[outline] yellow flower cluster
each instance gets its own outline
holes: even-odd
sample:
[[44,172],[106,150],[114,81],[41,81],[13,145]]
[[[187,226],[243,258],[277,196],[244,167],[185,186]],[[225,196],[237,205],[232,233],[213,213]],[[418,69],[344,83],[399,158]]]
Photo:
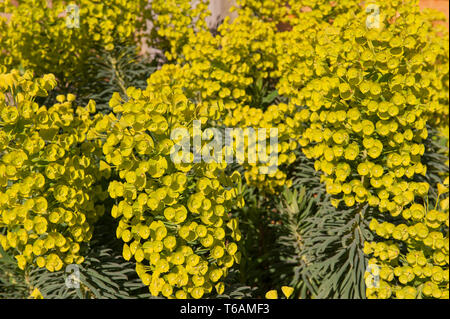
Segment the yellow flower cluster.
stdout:
[[291,2],[284,0],[237,0],[236,3],[237,4],[236,8],[232,8],[232,12],[237,9],[240,15],[242,11],[247,11],[252,13],[256,17],[265,21],[276,22],[285,22],[289,21],[290,8],[287,4]]
[[22,270],[29,264],[45,267],[50,271],[60,270],[65,264],[80,263],[84,260],[81,251],[82,243],[90,241],[93,231],[93,224],[104,212],[104,205],[96,205],[96,200],[104,200],[108,194],[95,182],[102,176],[94,162],[95,156],[101,155],[100,145],[94,138],[91,127],[100,118],[90,116],[95,110],[95,103],[91,102],[85,107],[75,107],[72,102],[76,96],[70,95],[57,97],[58,103],[50,107],[40,106],[35,101],[36,97],[47,95],[56,85],[55,77],[51,73],[35,80],[32,73],[28,71],[21,75],[14,69],[11,73],[0,74],[0,227],[7,230],[6,235],[0,235],[0,243],[5,250],[12,249],[19,266]]
[[[187,129],[192,136],[194,120],[207,120],[202,114],[203,105],[195,103],[196,92],[187,93],[188,75],[192,72],[189,67],[166,65],[148,78],[148,86],[145,91],[131,87],[127,90],[128,100],[124,102],[117,93],[110,102],[114,114],[98,122],[97,132],[108,132],[103,148],[106,160],[119,173],[120,181],[112,181],[109,186],[109,195],[118,201],[112,210],[112,216],[120,219],[116,235],[125,242],[122,256],[129,261],[133,257],[137,262],[136,271],[153,296],[162,295],[169,298],[199,298],[215,289],[220,295],[224,290],[223,280],[227,275],[228,269],[241,259],[237,244],[241,237],[237,220],[230,218],[229,213],[232,206],[240,197],[237,186],[241,179],[238,172],[229,175],[225,174],[226,162],[191,162],[194,158],[193,149],[188,149],[186,155],[171,151],[175,141],[172,134],[176,129]],[[179,163],[174,159],[178,158],[184,160]],[[205,152],[206,143],[200,151]]]
[[79,2],[75,2],[59,0],[48,1],[42,0],[21,0],[17,6],[9,0],[0,3],[0,12],[4,12],[10,16],[0,24],[0,41],[2,45],[0,53],[0,61],[10,68],[21,66],[33,70],[37,74],[54,73],[59,80],[79,80],[78,76],[87,66],[88,58],[97,47],[110,51],[118,44],[131,44],[135,42],[135,37],[139,38],[145,27],[143,18],[148,14],[145,8],[147,1],[141,0],[136,1],[116,0],[101,1],[95,0],[86,0]]
[[194,7],[192,1],[182,0],[157,0],[151,1],[150,6],[152,14],[150,17],[153,24],[152,34],[149,40],[151,45],[162,50],[169,61],[174,60],[180,62],[183,56],[181,56],[183,48],[197,32],[205,31],[209,31],[206,22],[206,18],[211,14],[208,9],[209,4],[209,0],[198,0]]
[[379,208],[381,212],[387,211],[398,215],[404,206],[412,203],[416,195],[422,196],[428,193],[428,185],[407,182],[417,174],[426,174],[426,166],[420,162],[425,149],[421,141],[428,136],[426,124],[434,109],[432,101],[443,87],[439,85],[449,74],[436,72],[440,57],[445,55],[445,50],[434,43],[428,42],[426,36],[417,33],[432,27],[428,21],[410,7],[407,17],[397,19],[395,23],[379,29],[366,29],[364,14],[359,14],[356,19],[352,14],[339,15],[328,33],[318,32],[306,50],[298,50],[292,61],[295,66],[280,83],[280,93],[292,96],[291,103],[305,106],[300,112],[300,119],[305,126],[299,141],[306,156],[316,159],[315,167],[324,173],[323,180],[326,184],[328,193],[334,196],[333,203],[336,207],[342,201],[347,207],[366,203]]
[[218,30],[219,34],[215,36],[208,32],[200,32],[190,40],[189,44],[183,47],[183,62],[192,66],[193,76],[204,100],[222,100],[225,108],[231,110],[240,105],[251,105],[258,108],[262,108],[261,101],[253,99],[258,94],[249,94],[252,89],[257,90],[257,82],[272,77],[276,77],[276,52],[275,33],[272,25],[259,20],[247,14],[243,13],[232,22],[227,18]]
[[[259,148],[253,151],[248,139],[245,140],[245,161],[243,165],[245,170],[244,176],[248,185],[251,185],[269,194],[276,194],[284,185],[290,188],[292,181],[288,180],[283,168],[293,163],[296,159],[294,151],[298,146],[298,128],[300,124],[298,117],[298,113],[292,104],[288,105],[283,103],[279,104],[269,106],[266,111],[256,108],[245,107],[239,106],[231,112],[224,120],[224,124],[228,127],[252,128],[257,134],[259,129],[266,129],[266,138],[261,138],[258,133],[257,141],[266,142],[266,151],[268,158],[259,158]],[[278,140],[277,151],[278,160],[272,163],[269,157],[272,150],[270,147],[270,129],[276,128]],[[258,160],[252,164],[248,157],[250,153],[258,154]],[[276,170],[267,174],[261,171],[275,164]],[[259,144],[258,147],[264,147]]]
[[[200,96],[205,116],[231,128],[239,127],[244,128],[266,128],[268,135],[270,128],[278,128],[279,132],[280,150],[279,165],[290,164],[295,160],[295,155],[290,152],[296,148],[295,133],[293,129],[297,124],[293,118],[293,108],[289,114],[286,105],[273,105],[264,110],[263,102],[262,89],[258,84],[280,76],[277,72],[277,61],[276,24],[272,22],[266,22],[253,15],[250,10],[240,10],[237,18],[232,22],[227,18],[219,28],[216,36],[212,35],[209,31],[202,27],[197,27],[197,31],[182,32],[179,28],[171,29],[174,39],[189,38],[188,43],[172,40],[180,46],[173,52],[169,53],[169,57],[177,57],[177,61],[181,64],[186,64],[190,66],[191,73],[187,75],[187,87]],[[245,174],[246,180],[266,192],[273,193],[281,186],[288,184],[285,173],[278,169],[275,173],[268,175],[259,173],[260,166],[268,166],[263,164],[254,166],[246,165],[248,170]],[[183,1],[184,5],[174,8],[166,4],[173,16],[177,10],[190,10],[190,4]],[[152,4],[152,11],[156,11],[157,2]],[[246,143],[246,154],[249,154]],[[175,28],[171,23],[170,28]]]
[[[449,239],[448,235],[449,221],[449,197],[444,199],[440,200],[434,209],[421,204],[414,204],[402,211],[402,221],[395,224],[387,222],[380,223],[374,218],[370,225],[371,230],[387,241],[381,242],[365,242],[364,253],[374,256],[369,260],[369,265],[374,265],[370,272],[366,272],[365,277],[367,284],[367,297],[385,299],[392,297],[400,299],[435,298],[449,299]],[[445,185],[438,184],[439,195],[448,192],[448,176]],[[407,250],[401,255],[401,250],[405,245]]]
[[277,33],[277,21],[273,19],[262,20],[244,3],[240,3],[245,9],[239,9],[237,18],[231,22],[227,18],[219,30],[219,35],[215,37],[216,44],[211,47],[211,52],[200,55],[195,52],[206,46],[200,42],[197,46],[194,40],[190,46],[185,47],[186,57],[192,61],[193,65],[199,63],[211,65],[207,73],[220,75],[212,79],[218,91],[212,91],[212,96],[219,96],[223,101],[224,106],[227,111],[223,121],[226,127],[258,128],[265,128],[268,133],[271,128],[278,129],[279,155],[278,168],[274,174],[262,174],[260,169],[267,165],[259,163],[255,165],[245,164],[245,178],[248,183],[267,193],[275,193],[284,185],[289,187],[291,183],[287,178],[284,168],[294,162],[296,158],[293,152],[297,147],[298,134],[301,123],[297,114],[298,108],[292,104],[287,105],[283,103],[266,106],[263,94],[271,94],[281,75],[279,65],[284,57],[280,49],[284,40],[283,33]]
[[[368,263],[378,266],[377,275],[381,280],[378,287],[369,286],[367,293],[368,298],[416,298],[421,297],[448,298],[448,198],[439,202],[439,209],[429,209],[422,199],[428,195],[430,185],[413,181],[418,174],[425,175],[428,170],[421,160],[425,150],[423,142],[428,136],[427,124],[444,131],[448,125],[448,33],[433,28],[433,16],[426,12],[420,12],[416,1],[407,4],[396,1],[385,4],[376,3],[380,11],[379,28],[367,23],[368,16],[364,7],[345,1],[332,4],[332,20],[324,21],[324,11],[314,10],[297,10],[298,19],[292,19],[293,30],[280,35],[285,39],[281,42],[279,65],[281,78],[278,84],[279,93],[290,97],[290,103],[299,106],[300,134],[299,144],[307,157],[315,159],[315,168],[323,172],[323,180],[335,206],[341,205],[363,207],[368,204],[381,213],[389,213],[393,222],[378,222],[376,217],[370,227],[384,242],[366,243],[365,252],[374,256]],[[371,284],[374,273],[366,272],[366,278]],[[338,9],[340,5],[349,7],[348,12]]]
[[[306,133],[302,129],[291,135],[292,139],[303,133],[300,143],[304,146],[312,142],[315,146],[306,148],[306,153],[311,157],[321,158],[316,167],[332,175],[337,172],[340,177],[327,178],[328,188],[351,206],[358,202],[367,202],[370,197],[373,206],[384,199],[369,190],[373,185],[364,185],[373,181],[380,192],[380,166],[385,166],[380,152],[391,152],[380,148],[380,144],[392,139],[397,125],[396,120],[398,113],[402,112],[404,135],[396,134],[396,141],[392,147],[399,150],[388,159],[393,163],[405,160],[405,165],[391,164],[392,174],[387,178],[387,189],[403,177],[426,172],[426,168],[420,164],[420,134],[425,135],[424,121],[419,121],[417,129],[409,122],[425,113],[426,119],[446,118],[436,114],[448,112],[448,84],[445,80],[445,70],[448,65],[448,48],[432,29],[429,17],[418,13],[414,2],[401,11],[417,16],[417,20],[398,21],[383,33],[374,30],[366,36],[366,23],[368,12],[356,1],[331,2],[327,1],[294,1],[287,6],[280,1],[259,1],[243,0],[238,2],[238,16],[233,22],[226,18],[215,37],[204,26],[194,27],[189,19],[176,28],[167,16],[162,19],[172,35],[173,39],[185,39],[181,41],[172,40],[179,47],[169,55],[181,63],[192,65],[192,87],[196,86],[204,100],[227,110],[224,122],[227,126],[253,127],[268,127],[267,123],[256,124],[263,114],[270,114],[258,98],[257,80],[276,83],[280,94],[291,97],[289,109],[298,109],[297,105],[314,104],[316,109],[302,110],[296,115],[295,128],[303,128],[302,123],[312,123]],[[254,166],[245,173],[246,180],[269,192],[274,192],[279,185],[288,184],[282,171],[278,170],[275,179],[258,173],[260,167]],[[316,142],[311,136],[324,128],[322,124],[324,116],[326,124],[331,124],[338,140],[346,137],[345,130],[359,135],[360,142],[330,145],[329,139]],[[420,87],[433,83],[423,96],[424,91],[415,92],[417,100],[408,108],[401,110],[402,100],[412,96],[407,92],[415,89],[414,82],[396,86],[396,81],[405,82],[408,75],[410,80],[416,74],[423,78]],[[330,112],[329,103],[317,108],[319,95],[330,95],[322,99],[342,100],[342,96],[330,91],[339,89],[352,91],[361,84],[363,90],[357,94],[346,97],[344,105],[339,105]],[[427,44],[427,52],[436,51],[435,60],[426,60],[423,67],[415,63],[406,71],[398,67],[414,54],[421,55],[423,43]],[[172,17],[178,16],[184,10],[193,10],[187,1],[180,1],[178,6],[157,4],[153,11],[161,10]],[[418,36],[419,41],[409,48],[394,42],[417,37],[413,25],[425,25],[427,31]],[[396,13],[399,3],[379,5],[381,23]],[[365,175],[365,183],[357,183],[361,178],[357,165],[349,169],[345,163],[336,167],[342,161],[362,162],[360,169]],[[387,102],[381,105],[382,116],[378,118],[378,104],[387,92],[398,92],[396,96],[388,96],[393,107]],[[361,104],[370,102],[372,110],[360,116],[354,112]],[[278,23],[288,21],[293,27],[293,31],[277,32]],[[364,149],[363,140],[371,151],[363,162],[358,153]],[[381,61],[367,55],[373,43]],[[207,14],[207,2],[203,3],[196,15]],[[367,60],[359,65],[353,60],[364,53]],[[334,60],[334,69],[324,70],[328,59]],[[380,64],[384,67],[375,75],[369,72]],[[343,118],[356,128],[356,132],[345,123],[340,128]],[[381,41],[374,41],[378,35],[392,37]],[[375,95],[366,97],[373,83]],[[368,121],[372,123],[364,130],[369,134],[362,133],[362,128]],[[344,42],[335,40],[346,33]],[[289,164],[296,160],[290,152]],[[322,90],[320,84],[323,77],[326,84]],[[355,14],[361,23],[354,25]],[[370,75],[371,79],[361,81],[365,75]],[[293,114],[280,115],[281,119],[286,116],[294,118]],[[412,156],[404,153],[410,153],[408,147],[413,147]],[[340,60],[333,58],[340,54],[344,55]],[[301,93],[298,89],[310,83]],[[342,78],[351,66],[348,77]],[[288,125],[283,119],[281,129]],[[328,111],[331,123],[326,121]],[[358,180],[352,180],[350,175],[354,175]],[[344,186],[342,178],[349,181]],[[377,80],[382,91],[378,92]],[[358,161],[352,160],[358,154]],[[376,131],[372,136],[371,127]],[[380,129],[384,135],[378,136]],[[425,100],[428,106],[422,107]],[[326,151],[328,157],[321,155]],[[353,118],[347,117],[348,111]],[[392,56],[388,62],[387,55]],[[426,40],[431,35],[431,41]]]
[[[204,127],[267,129],[266,143],[270,141],[270,128],[278,129],[278,169],[272,174],[260,173],[267,164],[243,164],[246,182],[272,195],[283,185],[290,186],[285,168],[295,162],[297,146],[315,162],[335,206],[360,207],[371,206],[375,212],[388,216],[388,223],[373,219],[370,228],[385,241],[366,243],[365,252],[374,256],[369,262],[380,267],[380,287],[367,289],[368,298],[448,298],[448,198],[437,200],[439,206],[432,210],[424,200],[429,192],[429,184],[417,181],[418,175],[426,175],[428,167],[422,162],[429,125],[448,135],[449,71],[448,31],[431,23],[440,17],[431,12],[418,10],[417,0],[380,2],[309,0],[269,1],[237,0],[237,19],[226,19],[213,35],[206,25],[209,1],[201,0],[193,7],[190,0],[111,1],[85,0],[80,5],[80,29],[66,25],[67,1],[24,0],[17,6],[6,0],[0,6],[0,10],[12,15],[7,19],[0,17],[0,225],[9,231],[0,241],[5,249],[16,248],[19,267],[32,263],[52,271],[60,269],[64,264],[83,261],[80,244],[91,239],[93,222],[104,212],[95,202],[107,196],[94,182],[115,168],[120,179],[109,183],[109,196],[117,201],[111,212],[119,221],[116,235],[124,241],[123,255],[126,260],[136,259],[136,272],[154,295],[172,298],[200,298],[214,290],[221,295],[228,269],[241,258],[236,246],[241,237],[237,221],[229,216],[233,203],[244,204],[239,193],[241,178],[237,172],[229,174],[226,163],[192,163],[194,152],[192,148],[183,163],[175,163],[170,154],[175,142],[170,135],[177,129],[185,129],[193,136],[193,120],[200,120]],[[91,116],[96,107],[92,101],[86,108],[73,108],[74,95],[59,96],[53,107],[38,106],[34,97],[45,95],[56,86],[55,76],[49,75],[33,80],[31,73],[5,73],[7,68],[23,66],[42,74],[51,72],[70,81],[83,72],[94,47],[112,51],[115,45],[139,42],[146,17],[154,24],[148,43],[162,50],[170,63],[149,77],[147,90],[129,87],[124,98],[115,93],[110,102],[113,113],[107,116]],[[284,295],[288,297],[293,293],[289,287],[282,287]],[[252,147],[247,139],[245,146],[247,158]],[[270,291],[267,298],[277,297],[277,291]],[[445,193],[445,186],[439,185],[440,194]]]

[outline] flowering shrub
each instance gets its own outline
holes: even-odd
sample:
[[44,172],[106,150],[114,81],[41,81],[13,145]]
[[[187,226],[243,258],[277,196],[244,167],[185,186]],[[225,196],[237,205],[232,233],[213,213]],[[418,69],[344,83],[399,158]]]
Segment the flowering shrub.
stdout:
[[[449,241],[448,232],[449,222],[448,197],[436,202],[435,208],[420,204],[413,204],[407,209],[403,210],[401,221],[394,223],[386,222],[380,223],[373,219],[370,226],[375,233],[386,240],[378,242],[366,242],[364,249],[366,253],[374,256],[368,262],[372,265],[376,265],[379,282],[375,285],[370,282],[372,274],[366,273],[366,279],[369,278],[367,297],[385,299],[392,297],[400,299],[413,299],[427,297],[449,299]],[[448,192],[448,176],[445,182],[446,186],[438,184],[439,196]],[[406,244],[407,250],[405,254],[401,254],[401,247]]]
[[150,18],[153,24],[152,35],[149,40],[149,44],[163,51],[166,58],[170,61],[181,61],[182,48],[193,39],[197,33],[204,32],[208,30],[205,18],[210,15],[208,8],[209,0],[200,0],[193,8],[190,1],[180,0],[172,0],[168,1],[160,0],[150,2],[151,14]]
[[[115,236],[123,241],[122,258],[135,261],[137,273],[152,295],[170,298],[195,298],[224,293],[226,280],[249,243],[240,244],[239,221],[258,211],[258,218],[276,230],[278,218],[270,215],[280,201],[276,195],[299,182],[291,177],[300,171],[313,176],[313,166],[325,188],[314,187],[310,197],[331,201],[336,217],[319,222],[303,221],[316,204],[311,202],[301,215],[294,225],[283,225],[285,230],[296,230],[290,237],[300,252],[304,248],[302,235],[311,233],[311,225],[327,225],[321,236],[328,239],[335,225],[351,225],[350,235],[365,223],[373,233],[373,241],[361,231],[352,238],[360,250],[349,252],[361,258],[354,265],[363,264],[366,253],[370,269],[365,273],[367,298],[448,298],[448,196],[448,169],[430,175],[427,143],[436,138],[448,148],[449,62],[448,31],[433,22],[442,18],[431,11],[420,11],[416,1],[367,2],[318,0],[274,1],[237,0],[235,20],[227,18],[212,33],[206,23],[209,0],[201,0],[194,8],[189,0],[151,1],[82,1],[80,7],[80,29],[66,25],[66,1],[53,1],[51,6],[35,0],[26,0],[15,6],[5,0],[0,9],[12,16],[0,19],[0,232],[0,243],[5,250],[13,251],[20,269],[32,264],[56,272],[65,264],[83,262],[83,244],[90,241],[94,224],[103,213],[105,200],[112,199],[111,216],[118,220]],[[114,60],[114,79],[120,88],[109,101],[110,115],[96,115],[93,100],[84,108],[74,106],[75,95],[48,97],[60,78],[63,86],[78,85],[80,75],[87,74],[88,58],[121,45],[139,45],[143,40],[164,53],[166,64],[148,78],[147,88],[126,87]],[[244,141],[245,157],[238,169],[223,162],[195,162],[197,152],[212,155],[206,138],[198,151],[190,146],[187,153],[173,153],[173,147],[186,138],[176,133],[185,130],[194,135],[196,120],[206,129],[244,128],[268,130],[260,139],[268,141],[273,137],[270,129],[277,129],[277,163],[249,163],[249,155],[255,148],[248,137]],[[256,188],[255,206],[243,211],[244,198]],[[296,282],[281,287],[285,298],[298,294]],[[32,72],[5,71],[15,67],[33,70],[43,78],[33,79]],[[143,37],[147,18],[154,24],[148,39]],[[315,297],[315,286],[307,284],[302,293]],[[97,184],[102,177],[108,178],[108,193]],[[434,199],[435,178],[442,178],[437,187],[439,197]],[[266,298],[278,298],[278,290],[270,290]],[[237,140],[232,149],[222,148],[226,152],[238,152]],[[329,209],[324,205],[318,205],[322,217]],[[354,223],[344,219],[353,214],[359,218]],[[277,170],[265,175],[269,166],[276,164]],[[294,259],[308,264],[307,255]],[[253,220],[242,220],[252,230]],[[40,105],[45,97],[53,106]],[[326,249],[318,248],[319,254],[327,255]],[[362,282],[363,273],[354,275]],[[336,282],[324,286],[338,287]],[[173,160],[181,155],[183,162]],[[105,92],[89,92],[107,96]],[[307,280],[296,272],[295,277]]]
[[[256,108],[244,107],[240,106],[233,110],[224,120],[224,124],[229,127],[253,128],[257,130],[261,128],[266,129],[268,141],[270,138],[270,129],[276,129],[278,137],[277,149],[278,157],[275,162],[267,159],[267,163],[262,163],[263,158],[258,158],[258,162],[252,163],[247,159],[252,150],[247,141],[245,145],[246,155],[243,165],[244,170],[244,176],[248,184],[258,188],[264,193],[271,194],[277,193],[284,186],[290,187],[292,182],[287,179],[286,172],[282,169],[296,161],[296,157],[293,151],[297,149],[298,145],[297,141],[298,137],[297,133],[300,123],[296,117],[296,111],[292,104],[289,105],[281,103],[281,104],[269,106],[266,111]],[[266,172],[262,171],[266,166],[268,168],[275,163],[276,169],[271,172],[267,170]],[[270,155],[272,149],[268,148],[267,155]]]
[[19,1],[18,6],[7,0],[0,4],[0,12],[4,12],[10,15],[8,19],[0,23],[0,43],[2,43],[1,61],[9,68],[14,67],[21,67],[32,70],[37,74],[54,73],[58,79],[70,82],[79,81],[83,74],[89,66],[88,59],[99,47],[108,51],[113,50],[115,45],[122,44],[131,44],[135,42],[134,38],[144,30],[143,17],[146,13],[144,9],[147,2],[142,0],[137,1],[111,0],[105,2],[92,0],[85,0],[80,3],[60,0],[53,0],[50,6],[48,1],[32,0]]
[[[219,123],[228,127],[277,128],[282,134],[278,137],[282,144],[279,153],[285,153],[278,162],[278,166],[293,162],[296,158],[285,154],[296,147],[296,141],[284,122],[284,110],[274,113],[278,108],[277,104],[268,107],[275,97],[273,85],[262,87],[264,82],[274,82],[279,75],[276,70],[278,56],[276,54],[276,23],[262,21],[255,16],[251,10],[240,10],[237,19],[232,22],[227,18],[219,27],[216,36],[210,33],[201,19],[197,20],[195,26],[191,26],[191,17],[203,17],[209,14],[207,10],[208,1],[202,2],[193,10],[187,2],[180,1],[185,4],[178,7],[166,2],[153,2],[152,11],[160,13],[156,22],[158,33],[173,42],[172,51],[165,51],[169,60],[174,60],[181,64],[187,64],[191,66],[192,73],[188,75],[190,88],[197,91],[206,107],[216,114],[216,109],[225,110],[220,117],[213,116]],[[265,192],[274,193],[287,183],[285,173],[278,169],[272,174],[259,174],[260,167],[265,165],[259,164],[252,166],[245,164],[245,169],[249,171],[244,174],[246,180]],[[175,19],[180,25],[171,23],[175,17],[183,12],[191,12],[190,18]],[[265,112],[265,120],[261,119]]]
[[[235,172],[229,176],[225,173],[226,163],[207,162],[192,163],[194,156],[192,151],[185,153],[182,162],[172,162],[171,151],[175,141],[171,139],[176,129],[187,129],[192,133],[194,119],[207,125],[208,110],[192,101],[196,92],[186,93],[185,74],[189,74],[192,70],[169,65],[149,77],[147,89],[142,91],[132,87],[127,89],[128,100],[124,101],[116,94],[110,103],[116,115],[99,121],[97,129],[108,134],[103,149],[107,161],[119,174],[121,181],[112,181],[109,186],[109,193],[111,197],[119,200],[112,210],[113,217],[120,218],[117,234],[125,243],[123,247],[123,257],[127,260],[135,258],[137,274],[149,288],[152,295],[181,298],[200,298],[214,289],[220,295],[224,290],[223,280],[231,266],[240,260],[237,244],[241,237],[237,220],[229,217],[229,212],[234,202],[239,199],[237,186],[240,181],[240,174]],[[200,152],[206,153],[206,144]]]
[[22,75],[14,69],[11,73],[0,74],[0,227],[6,227],[7,231],[6,235],[0,235],[0,242],[4,250],[13,249],[20,269],[24,269],[27,264],[31,264],[46,268],[50,271],[60,270],[65,264],[79,263],[83,262],[82,245],[92,239],[93,225],[104,212],[104,206],[98,202],[106,199],[106,192],[96,183],[103,175],[96,164],[96,160],[101,154],[99,142],[93,139],[92,126],[100,118],[91,114],[96,111],[94,101],[85,107],[75,107],[72,102],[76,98],[72,95],[58,97],[58,102],[51,107],[41,106],[34,100],[40,96],[46,96],[56,85],[55,77],[51,74],[35,79],[29,70]]
[[[427,123],[436,126],[445,122],[443,114],[448,113],[448,44],[435,34],[429,18],[412,5],[393,5],[382,9],[383,15],[379,28],[367,28],[364,10],[338,15],[325,32],[320,31],[306,39],[301,35],[303,51],[294,46],[298,40],[295,36],[284,43],[290,50],[289,67],[280,83],[279,94],[288,94],[296,105],[306,105],[299,113],[304,126],[299,142],[305,155],[316,160],[315,167],[324,173],[323,178],[328,193],[333,195],[332,203],[337,207],[342,203],[349,207],[357,205],[361,208],[368,204],[381,213],[389,213],[394,222],[379,223],[374,219],[370,227],[378,236],[395,241],[374,242],[366,247],[366,253],[374,253],[375,259],[370,260],[376,265],[381,264],[381,288],[368,288],[368,297],[389,298],[394,291],[397,298],[417,298],[419,284],[424,296],[449,297],[438,288],[449,287],[445,273],[448,269],[448,225],[448,212],[428,209],[421,199],[428,195],[429,183],[413,181],[418,174],[426,175],[427,167],[420,161],[425,149],[423,142],[428,136]],[[400,284],[391,283],[396,275]],[[400,265],[399,259],[408,261]],[[427,281],[435,273],[435,279]],[[409,248],[406,252],[402,242]]]

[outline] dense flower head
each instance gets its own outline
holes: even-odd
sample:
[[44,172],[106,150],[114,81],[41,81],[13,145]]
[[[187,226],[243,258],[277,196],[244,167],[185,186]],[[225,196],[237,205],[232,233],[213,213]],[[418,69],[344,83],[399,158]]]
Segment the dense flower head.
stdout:
[[160,49],[169,61],[176,61],[180,62],[180,56],[184,47],[198,32],[209,31],[207,25],[206,18],[212,14],[208,9],[210,0],[199,0],[194,6],[190,1],[182,0],[156,0],[150,2],[151,13],[150,18],[153,24],[152,35],[149,40],[150,45]]
[[95,112],[95,104],[92,100],[86,107],[76,107],[73,103],[75,95],[57,96],[58,103],[48,107],[36,103],[34,98],[46,96],[56,85],[55,77],[51,74],[35,79],[29,70],[22,75],[16,69],[11,72],[0,74],[0,227],[7,229],[6,235],[0,235],[0,243],[5,250],[12,249],[21,269],[31,264],[46,268],[50,271],[60,270],[65,264],[80,263],[84,260],[82,252],[83,244],[92,238],[94,224],[104,212],[104,206],[97,202],[106,199],[107,193],[96,183],[103,175],[94,161],[101,155],[100,144],[94,139],[92,128],[99,117],[91,114]]
[[[279,94],[291,97],[289,102],[298,108],[300,146],[306,156],[315,160],[315,169],[322,172],[322,179],[335,207],[363,207],[368,204],[376,213],[370,227],[378,240],[366,244],[365,252],[373,257],[368,263],[377,266],[381,280],[376,287],[367,284],[367,297],[372,298],[417,298],[421,297],[448,298],[448,198],[439,201],[439,208],[433,209],[426,205],[430,184],[416,181],[418,176],[427,174],[427,167],[422,158],[425,151],[424,140],[428,138],[429,126],[444,132],[448,127],[448,31],[435,27],[432,22],[437,17],[429,12],[420,12],[415,0],[407,4],[394,1],[387,3],[375,3],[371,10],[379,10],[379,24],[368,23],[368,10],[354,1],[332,2],[316,2],[318,6],[328,10],[316,10],[313,3],[308,4],[311,10],[304,10],[305,2],[300,1],[297,12],[299,19],[292,19],[292,30],[281,33],[279,65],[281,77],[277,86]],[[388,222],[379,222],[376,214],[389,215]],[[374,277],[369,270],[366,275],[369,284]],[[348,10],[340,10],[340,6],[348,6]],[[448,175],[448,171],[443,173],[443,181]]]
[[[277,97],[274,85],[262,85],[267,82],[276,83],[279,76],[277,68],[278,63],[277,48],[277,27],[275,22],[261,20],[250,10],[239,9],[236,19],[232,20],[228,18],[217,28],[217,34],[213,34],[202,25],[191,30],[192,26],[184,31],[164,19],[160,19],[160,32],[171,30],[173,36],[186,37],[186,41],[175,41],[179,47],[171,53],[165,52],[170,58],[181,65],[189,65],[190,73],[186,74],[186,88],[197,93],[201,99],[205,117],[216,120],[217,124],[230,128],[259,128],[274,129],[281,131],[279,137],[279,153],[284,153],[279,159],[278,166],[291,164],[295,159],[294,154],[289,152],[296,149],[296,143],[293,114],[294,110],[289,111],[285,105],[269,104]],[[261,174],[261,168],[267,164],[250,165],[244,164],[246,181],[269,193],[276,193],[282,186],[291,184],[286,179],[286,173],[279,169],[271,174]],[[173,16],[177,10],[193,10],[181,5],[173,9],[169,4],[165,4]],[[153,3],[153,11],[163,10],[162,3]],[[246,140],[245,149],[245,162],[248,163],[248,144]],[[196,9],[207,10],[202,1]],[[266,95],[274,97],[268,100]],[[271,139],[268,134],[267,142]],[[165,21],[165,26],[161,21]]]
[[[415,196],[426,195],[428,186],[408,181],[418,174],[426,175],[426,165],[420,161],[425,150],[422,141],[428,137],[427,123],[429,118],[445,107],[446,100],[438,98],[448,76],[448,70],[441,73],[435,71],[441,63],[448,66],[448,50],[437,42],[430,42],[424,31],[418,32],[418,25],[431,33],[431,23],[412,6],[410,11],[402,7],[397,9],[408,14],[406,18],[401,17],[388,24],[389,16],[384,17],[380,28],[368,29],[365,22],[365,13],[351,12],[337,16],[326,32],[319,31],[313,39],[307,39],[309,49],[296,51],[289,70],[283,71],[284,76],[280,81],[279,93],[291,96],[291,103],[306,106],[300,113],[303,124],[300,144],[305,155],[316,160],[315,167],[324,173],[323,178],[328,192],[334,196],[333,204],[337,205],[342,202],[347,206],[367,203],[394,214],[413,202]],[[289,42],[284,45],[289,48]]]
[[[263,192],[272,195],[280,191],[285,186],[290,188],[292,181],[287,178],[286,167],[294,163],[296,159],[295,151],[298,147],[298,126],[301,124],[296,119],[297,110],[294,106],[282,103],[271,105],[264,111],[258,108],[254,108],[246,106],[239,106],[227,115],[224,120],[224,124],[228,127],[251,128],[256,132],[260,129],[266,129],[267,138],[261,140],[268,145],[270,144],[270,133],[274,128],[277,136],[276,150],[277,154],[277,159],[271,159],[270,156],[271,151],[270,146],[266,146],[267,159],[262,156],[258,156],[258,160],[254,162],[249,161],[249,157],[255,147],[254,153],[260,154],[258,149],[263,146],[260,144],[252,145],[247,138],[245,141],[245,156],[243,164],[244,174],[247,184],[251,185],[259,189]],[[269,171],[271,165],[277,166],[275,170]]]
[[0,18],[0,62],[10,68],[16,68],[20,66],[32,70],[38,75],[49,73],[57,74],[58,80],[71,82],[80,80],[80,74],[84,74],[89,66],[88,59],[98,49],[109,51],[113,50],[115,45],[131,45],[145,30],[144,17],[149,13],[145,9],[147,2],[142,0],[137,1],[115,0],[102,1],[94,0],[85,0],[76,2],[57,0],[50,1],[32,0],[19,1],[17,5],[8,0],[0,3],[0,12],[8,13],[8,18]]
[[[194,155],[191,149],[184,156],[185,161],[177,162],[172,159],[173,131],[183,128],[192,133],[193,121],[202,119],[202,105],[194,103],[195,94],[188,91],[187,75],[192,71],[187,67],[167,65],[149,77],[147,89],[141,90],[131,87],[127,91],[127,101],[115,94],[110,104],[114,111],[98,128],[98,132],[108,132],[103,148],[106,160],[119,174],[120,179],[109,184],[109,195],[118,202],[112,209],[112,216],[120,219],[116,236],[124,241],[123,257],[128,260],[135,258],[137,273],[154,296],[161,295],[172,298],[200,298],[214,290],[219,294],[223,293],[224,286],[223,281],[230,267],[241,259],[236,244],[241,238],[237,220],[230,218],[229,213],[234,203],[241,201],[237,186],[241,180],[239,173],[225,174],[227,164],[222,161],[192,162]],[[205,128],[210,124],[203,117]]]
[[[387,222],[380,223],[374,218],[369,227],[375,234],[386,241],[366,242],[364,248],[365,253],[372,256],[368,264],[375,265],[379,269],[378,282],[375,286],[372,282],[373,278],[371,273],[367,272],[365,276],[368,283],[367,288],[367,297],[386,299],[392,297],[400,299],[433,298],[449,299],[449,244],[448,229],[449,225],[448,196],[436,202],[436,207],[429,207],[419,204],[413,204],[410,208],[403,211],[401,217],[393,223]],[[445,185],[440,186],[448,191],[448,177]]]

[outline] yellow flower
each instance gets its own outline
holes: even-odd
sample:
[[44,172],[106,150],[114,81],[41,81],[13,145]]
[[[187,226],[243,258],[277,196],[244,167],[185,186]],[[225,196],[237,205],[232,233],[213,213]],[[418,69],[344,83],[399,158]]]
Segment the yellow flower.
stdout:
[[267,300],[268,299],[278,299],[278,292],[275,290],[270,290],[272,291],[267,292],[265,296]]
[[44,298],[39,289],[38,288],[34,288],[30,295],[30,298],[35,299],[44,299]]
[[437,186],[438,192],[439,195],[446,194],[449,190],[449,188],[440,183],[439,182]]
[[281,289],[286,298],[290,298],[290,297],[293,293],[294,292],[294,288],[286,286],[283,286]]

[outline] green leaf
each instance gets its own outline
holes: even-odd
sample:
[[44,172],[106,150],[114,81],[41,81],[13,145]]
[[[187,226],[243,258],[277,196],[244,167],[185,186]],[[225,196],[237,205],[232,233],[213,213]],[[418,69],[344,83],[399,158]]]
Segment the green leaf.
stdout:
[[264,105],[265,104],[271,104],[279,95],[277,90],[273,91],[268,95],[264,97],[262,101]]

